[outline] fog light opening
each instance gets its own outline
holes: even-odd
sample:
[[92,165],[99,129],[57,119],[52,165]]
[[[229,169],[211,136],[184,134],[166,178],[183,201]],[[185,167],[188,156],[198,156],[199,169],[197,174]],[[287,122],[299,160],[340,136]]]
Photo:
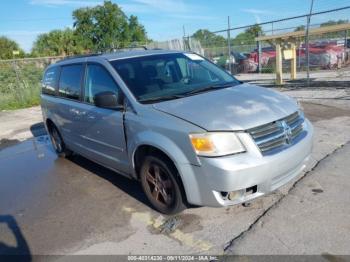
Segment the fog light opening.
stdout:
[[226,200],[228,198],[228,194],[230,193],[222,191],[220,193],[223,199]]
[[229,192],[228,197],[228,199],[232,201],[236,200],[240,198],[244,195],[244,190],[239,190],[235,191]]
[[245,192],[245,196],[253,194],[257,192],[257,185],[254,185],[254,186],[247,188],[246,188]]
[[239,190],[227,192],[225,191],[221,191],[220,193],[223,200],[237,201],[237,200],[241,199],[243,200],[244,198],[257,192],[257,185],[254,185],[254,186],[247,188]]

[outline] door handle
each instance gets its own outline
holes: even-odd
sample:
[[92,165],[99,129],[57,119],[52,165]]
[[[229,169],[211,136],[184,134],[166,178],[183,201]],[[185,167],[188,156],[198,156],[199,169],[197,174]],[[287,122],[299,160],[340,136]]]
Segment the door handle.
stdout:
[[78,115],[79,113],[79,111],[73,108],[69,109],[69,112],[73,114]]
[[86,111],[80,111],[74,108],[73,108],[69,110],[70,112],[70,113],[80,116],[82,116],[86,114]]

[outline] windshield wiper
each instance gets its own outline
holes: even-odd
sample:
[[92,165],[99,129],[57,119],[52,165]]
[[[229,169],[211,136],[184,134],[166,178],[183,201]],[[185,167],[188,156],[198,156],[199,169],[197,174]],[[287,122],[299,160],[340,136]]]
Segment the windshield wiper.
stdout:
[[197,89],[187,92],[180,94],[175,94],[167,96],[162,96],[147,98],[137,100],[142,103],[153,103],[182,98],[195,94],[205,92],[212,90],[226,88],[230,87],[238,83],[234,82],[230,82],[228,83],[220,84],[207,86],[203,88]]
[[197,89],[192,90],[183,94],[184,95],[189,95],[201,93],[209,91],[218,89],[227,88],[232,86],[236,83],[233,83],[229,82],[231,83],[220,84],[207,86],[203,88]]
[[165,101],[170,100],[181,98],[185,97],[185,95],[181,95],[183,94],[179,95],[175,95],[163,96],[148,98],[143,99],[139,99],[139,102],[144,103],[153,103]]

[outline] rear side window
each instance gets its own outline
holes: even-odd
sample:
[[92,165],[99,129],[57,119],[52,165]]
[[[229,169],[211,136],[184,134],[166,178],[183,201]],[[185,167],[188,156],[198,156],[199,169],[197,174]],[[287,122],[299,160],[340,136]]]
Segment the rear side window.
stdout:
[[84,100],[85,102],[94,103],[94,96],[99,93],[109,91],[115,93],[118,97],[118,87],[114,80],[107,70],[103,67],[99,65],[95,64],[88,64],[86,73],[85,84],[85,96]]
[[71,99],[79,100],[81,87],[81,83],[83,72],[83,65],[79,64],[74,65],[64,66],[63,66],[61,70],[60,78],[59,83],[59,95],[63,97],[65,97]]
[[54,95],[58,84],[59,71],[59,67],[51,67],[53,68],[49,68],[45,73],[42,83],[42,92],[43,94]]

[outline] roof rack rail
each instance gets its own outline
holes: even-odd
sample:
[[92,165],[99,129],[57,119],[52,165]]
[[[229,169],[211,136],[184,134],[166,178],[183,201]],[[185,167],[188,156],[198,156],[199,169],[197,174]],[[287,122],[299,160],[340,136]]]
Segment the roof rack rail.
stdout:
[[103,51],[106,52],[120,52],[136,50],[140,50],[140,49],[144,50],[148,50],[147,46],[143,45],[139,45],[141,46],[132,46],[120,48],[108,48]]
[[68,60],[72,59],[81,58],[98,56],[103,54],[110,53],[125,52],[135,50],[162,50],[162,48],[156,48],[148,49],[147,46],[143,45],[139,45],[141,46],[133,46],[122,48],[107,48],[103,50],[99,51],[95,53],[86,54],[78,55],[74,55],[65,57],[58,61],[59,62]]
[[59,61],[65,61],[71,59],[79,58],[90,57],[101,55],[103,53],[93,53],[89,54],[75,55],[65,57]]

